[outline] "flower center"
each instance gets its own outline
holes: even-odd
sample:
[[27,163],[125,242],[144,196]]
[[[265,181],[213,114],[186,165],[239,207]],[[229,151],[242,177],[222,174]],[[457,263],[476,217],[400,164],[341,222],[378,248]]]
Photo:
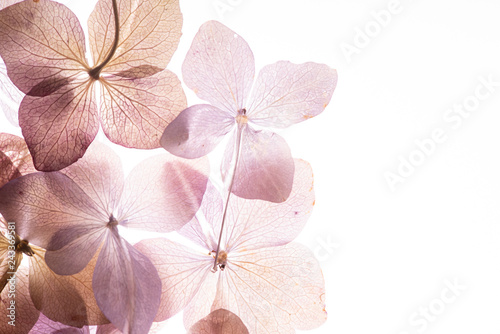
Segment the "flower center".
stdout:
[[16,252],[21,252],[29,256],[33,256],[34,255],[34,251],[32,249],[29,245],[29,242],[25,240],[19,240],[15,245]]
[[111,215],[109,219],[109,221],[107,225],[107,227],[111,228],[117,226],[119,223],[117,219],[112,215]]
[[238,115],[236,117],[236,121],[239,125],[243,125],[248,123],[248,119],[246,115],[246,109],[244,108],[238,111]]
[[217,264],[221,270],[221,271],[225,269],[225,267],[227,264],[227,255],[228,255],[226,251],[222,250],[220,250],[217,259]]

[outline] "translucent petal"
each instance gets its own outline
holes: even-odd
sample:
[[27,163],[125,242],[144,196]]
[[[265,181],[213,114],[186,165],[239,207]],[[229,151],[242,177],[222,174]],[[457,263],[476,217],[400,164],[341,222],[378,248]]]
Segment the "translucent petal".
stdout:
[[324,281],[318,262],[310,250],[303,246],[295,243],[291,243],[284,246],[265,248],[249,252],[238,253],[229,255],[226,269],[220,276],[216,298],[211,309],[224,308],[238,315],[251,333],[288,333],[293,334],[295,329],[303,330],[316,328],[326,321],[327,314],[325,310],[324,297],[325,290]]
[[180,228],[194,217],[201,204],[206,187],[208,176],[208,160],[204,158],[192,160],[184,160],[166,153],[147,159],[134,168],[126,179],[123,199],[117,212],[117,218],[121,225],[156,232],[170,232]]
[[32,155],[35,166],[38,170],[45,171],[59,170],[70,165],[83,156],[87,148],[96,136],[99,127],[96,104],[93,98],[94,93],[92,81],[88,79],[82,80],[77,79],[61,87],[51,94],[44,96],[25,96],[21,104],[19,112],[19,121],[25,139]]
[[[35,307],[30,297],[29,293],[28,270],[28,266],[20,266],[11,285],[11,283],[1,292],[0,299],[0,316],[2,320],[0,323],[0,333],[19,334],[27,334],[37,321],[40,313]],[[11,301],[15,301],[15,306],[11,307]],[[16,295],[11,297],[8,296],[13,293]],[[9,324],[10,321],[14,321],[13,323]]]
[[[157,269],[162,283],[162,298],[160,307],[157,315],[154,321],[162,321],[171,317],[183,309],[191,300],[196,293],[210,293],[212,290],[212,299],[215,292],[216,275],[210,271],[213,264],[213,258],[208,252],[204,254],[203,253],[194,251],[187,247],[166,239],[158,239],[143,240],[134,246],[150,259]],[[208,308],[210,305],[210,300],[208,300]]]
[[249,333],[246,327],[241,320],[233,313],[229,311],[223,309],[219,309],[212,312],[206,317],[196,323],[188,332],[188,334],[233,334],[237,333],[242,334],[247,334]]
[[84,157],[80,159],[75,163],[68,167],[60,171],[76,183],[96,204],[102,212],[106,213],[109,218],[116,207],[122,195],[124,184],[124,174],[120,159],[116,152],[104,144],[94,141],[89,147]]
[[7,67],[9,77],[20,90],[27,94],[35,88],[37,95],[41,96],[48,93],[44,88],[51,89],[50,83],[58,82],[62,79],[71,77],[78,73],[83,73],[87,67],[85,57],[85,36],[76,15],[65,6],[56,2],[45,0],[37,1],[24,1],[8,7],[0,12],[0,55],[3,59]]
[[34,172],[36,172],[35,168],[34,168],[31,156],[24,140],[17,136],[5,133],[0,133],[0,187],[9,181],[22,175]]
[[43,313],[41,313],[37,322],[28,334],[90,334],[91,332],[88,326],[85,326],[81,328],[72,327],[58,322],[53,321],[45,316]]
[[195,92],[200,98],[209,102],[213,105],[236,116],[237,111],[245,107],[245,102],[249,93],[254,78],[255,70],[254,56],[245,40],[227,27],[216,21],[208,21],[201,26],[193,41],[182,66],[183,79],[187,86]]
[[212,151],[224,137],[235,125],[235,118],[228,113],[210,105],[203,104],[199,105],[195,105],[184,110],[167,126],[161,138],[161,146],[174,155],[186,158],[198,158],[204,156]]
[[[68,237],[64,240],[53,238],[55,234],[62,229],[80,228],[80,233],[86,233],[85,229],[92,231],[96,228],[104,227],[109,219],[84,192],[79,186],[66,176],[58,172],[50,173],[32,173],[18,178],[10,182],[0,189],[0,211],[7,221],[16,222],[16,233],[22,238],[38,246],[55,250],[72,241],[72,237]],[[89,253],[89,261],[97,249],[80,249],[80,252]],[[84,257],[83,253],[75,253],[75,256]],[[79,233],[75,233],[70,236],[78,237]]]
[[222,198],[219,192],[209,179],[207,185],[207,189],[204,195],[200,209],[196,215],[205,220],[208,224],[207,228],[204,230],[197,217],[194,218],[180,229],[178,233],[189,239],[191,241],[208,250],[216,250],[217,246],[216,240],[217,240],[219,234],[223,211],[223,203]]
[[[226,223],[221,246],[224,250],[231,251],[253,250],[267,247],[283,245],[295,239],[303,228],[312,212],[315,199],[313,184],[313,174],[310,164],[302,160],[295,159],[295,170],[291,194],[285,202],[277,203],[260,200],[249,200],[234,196],[230,198]],[[213,225],[215,235],[219,235],[221,220],[214,220],[208,219]]]
[[107,318],[119,329],[125,333],[147,334],[151,326],[159,308],[162,285],[156,269],[147,257],[138,251],[119,236],[116,229],[111,229],[107,237],[106,242],[99,255],[93,277],[93,288],[98,305]]
[[69,276],[61,276],[54,273],[47,265],[44,260],[45,251],[37,247],[32,247],[35,254],[29,258],[30,262],[30,295],[37,309],[52,320],[66,325],[79,327],[90,325],[105,324],[109,322],[102,313],[97,305],[92,288],[92,277],[97,259],[96,253],[85,268],[77,274]]
[[5,64],[0,57],[0,111],[2,111],[11,124],[17,127],[19,126],[18,113],[19,107],[24,95],[12,82],[8,77],[6,69]]
[[[112,324],[108,324],[106,325],[101,325],[97,327],[97,329],[96,334],[121,334],[123,333]],[[153,323],[148,333],[149,334],[159,334],[164,327],[166,322],[153,322]]]
[[[118,7],[120,30],[120,35],[118,47],[111,61],[103,70],[107,73],[115,73],[143,65],[149,65],[164,69],[167,65],[177,47],[181,36],[182,18],[178,0],[150,0],[146,1],[136,0],[118,0]],[[107,0],[99,0],[88,21],[91,48],[94,64],[100,64],[107,56],[113,44],[115,33],[115,24],[112,6],[112,2]]]
[[[288,197],[292,188],[294,169],[294,165],[290,150],[287,144],[283,138],[276,134],[265,130],[257,131],[248,126],[243,131],[241,142],[241,149],[233,185],[232,192],[237,196],[249,199],[260,199],[273,202],[284,202]],[[223,178],[226,180],[231,176],[231,161],[234,161],[233,155],[235,144],[238,136],[234,134],[226,150],[222,166],[221,165]]]
[[167,70],[142,78],[128,78],[117,76],[108,76],[101,79],[102,87],[101,92],[103,101],[100,114],[102,127],[107,137],[113,142],[126,147],[149,149],[160,147],[160,138],[165,128],[187,105],[185,96],[180,82],[176,75]]
[[316,116],[324,110],[330,101],[337,82],[337,72],[326,65],[309,62],[302,64],[296,64],[286,61],[280,61],[263,68],[260,72],[254,87],[247,112],[249,121],[259,125],[279,128],[283,128]]

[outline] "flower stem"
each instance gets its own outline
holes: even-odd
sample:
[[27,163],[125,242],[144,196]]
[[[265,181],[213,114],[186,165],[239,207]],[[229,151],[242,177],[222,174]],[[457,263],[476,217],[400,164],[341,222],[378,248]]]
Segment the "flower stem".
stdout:
[[115,27],[115,31],[113,44],[108,54],[101,64],[93,68],[88,72],[90,76],[96,80],[99,80],[100,73],[105,66],[110,62],[116,51],[118,46],[119,38],[119,29],[120,31],[119,22],[119,15],[118,11],[117,0],[112,0],[112,4],[114,17]]
[[211,271],[215,273],[217,270],[218,256],[219,254],[221,241],[225,222],[227,213],[228,206],[231,194],[239,158],[240,152],[242,134],[244,127],[247,125],[238,123],[237,134],[236,139],[235,162],[231,177],[231,180],[228,189],[228,193],[225,204],[222,220],[219,238],[218,241],[217,248],[214,261],[214,265]]

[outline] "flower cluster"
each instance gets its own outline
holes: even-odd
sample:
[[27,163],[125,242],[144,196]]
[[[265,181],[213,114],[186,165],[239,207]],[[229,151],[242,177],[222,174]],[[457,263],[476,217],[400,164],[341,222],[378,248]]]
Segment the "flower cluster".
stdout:
[[[319,264],[310,250],[294,241],[310,217],[315,201],[312,167],[305,161],[293,158],[284,139],[271,130],[290,126],[320,114],[328,106],[337,82],[336,71],[323,64],[281,61],[264,67],[255,78],[254,55],[243,38],[219,22],[209,20],[200,27],[182,65],[182,81],[208,104],[188,105],[178,76],[165,69],[180,40],[182,19],[178,0],[99,0],[89,19],[90,49],[93,61],[85,59],[85,35],[75,15],[63,4],[48,0],[11,0],[0,10],[0,54],[8,74],[3,74],[1,95],[10,98],[0,108],[10,116],[15,105],[23,137],[0,133],[0,327],[1,333],[159,333],[165,321],[183,310],[185,327],[189,334],[286,333],[316,328],[326,321],[324,281]],[[128,147],[147,149],[162,147],[167,151],[141,162],[125,176],[119,157],[108,145],[94,140],[100,127],[110,141]],[[206,156],[228,136],[220,174],[212,175]],[[125,230],[145,231],[152,236],[133,244],[125,237]]]

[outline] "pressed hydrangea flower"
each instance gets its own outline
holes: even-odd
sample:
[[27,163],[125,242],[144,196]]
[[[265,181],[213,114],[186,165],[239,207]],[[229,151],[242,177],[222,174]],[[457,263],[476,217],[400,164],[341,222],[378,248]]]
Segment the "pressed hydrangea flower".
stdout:
[[[19,333],[27,333],[39,317],[40,311],[54,321],[63,323],[67,326],[77,326],[105,324],[109,322],[101,312],[97,304],[92,291],[92,276],[96,258],[92,260],[82,271],[77,274],[69,276],[61,276],[56,274],[48,268],[44,260],[45,250],[41,248],[30,244],[28,240],[21,238],[17,233],[17,223],[13,221],[7,222],[0,213],[0,228],[3,232],[0,236],[0,290],[2,294],[1,299],[4,307],[0,307],[0,317],[6,319],[11,312],[8,308],[12,299],[16,300],[15,330],[7,321],[0,324],[0,332]],[[28,149],[24,141],[20,138],[10,134],[0,133],[0,188],[6,183],[23,175],[35,172]]]
[[[312,170],[307,162],[296,160],[293,190],[286,202],[278,203],[233,197],[228,209],[227,228],[223,235],[220,253],[217,258],[218,271],[214,273],[212,269],[217,243],[215,238],[220,232],[220,217],[222,213],[222,199],[213,186],[208,188],[202,203],[203,219],[194,219],[178,232],[197,244],[198,250],[176,242],[161,238],[138,243],[134,246],[148,256],[157,268],[161,279],[164,298],[155,321],[163,321],[185,308],[184,321],[186,328],[190,328],[198,321],[221,307],[239,317],[250,333],[293,333],[295,329],[310,329],[321,325],[326,319],[324,300],[324,281],[318,262],[307,248],[296,243],[290,243],[302,229],[311,213],[314,202]],[[208,226],[201,225],[206,220]]]
[[[147,149],[160,147],[159,140],[164,129],[175,116],[186,107],[186,101],[180,82],[175,74],[165,69],[180,40],[182,21],[178,0],[99,0],[88,21],[90,49],[94,64],[90,66],[85,57],[85,35],[75,14],[62,4],[47,0],[19,2],[0,11],[0,55],[5,62],[10,80],[26,95],[19,108],[19,123],[37,169],[44,171],[60,170],[81,158],[97,134],[100,124],[109,140],[123,146]],[[95,87],[97,80],[101,85],[101,105],[97,106]]]
[[29,174],[13,180],[0,189],[0,211],[8,221],[16,222],[16,231],[23,238],[46,249],[45,261],[54,272],[61,275],[72,275],[81,271],[95,257],[96,263],[92,278],[92,288],[99,307],[107,318],[119,329],[125,333],[147,333],[157,312],[161,295],[161,283],[156,269],[146,257],[120,236],[118,226],[128,227],[157,232],[169,232],[180,228],[193,217],[200,206],[207,182],[207,164],[205,160],[185,161],[166,154],[150,158],[140,164],[124,179],[119,158],[113,151],[98,143],[94,143],[82,159],[59,172]]
[[[263,68],[260,72],[252,89],[255,67],[253,54],[248,45],[240,36],[219,22],[209,21],[201,26],[188,52],[182,68],[184,82],[202,99],[211,103],[192,106],[182,111],[179,115],[166,129],[161,138],[161,145],[171,153],[186,158],[195,158],[206,155],[221,141],[226,134],[233,131],[232,137],[226,150],[222,167],[222,174],[226,179],[233,178],[229,187],[234,194],[243,198],[282,202],[290,195],[294,172],[294,165],[290,150],[283,138],[272,132],[265,130],[256,130],[253,125],[274,128],[284,128],[315,116],[322,112],[329,102],[337,83],[337,72],[326,65],[309,62],[297,65],[286,61],[281,61]],[[234,173],[229,171],[232,159],[234,164]]]

